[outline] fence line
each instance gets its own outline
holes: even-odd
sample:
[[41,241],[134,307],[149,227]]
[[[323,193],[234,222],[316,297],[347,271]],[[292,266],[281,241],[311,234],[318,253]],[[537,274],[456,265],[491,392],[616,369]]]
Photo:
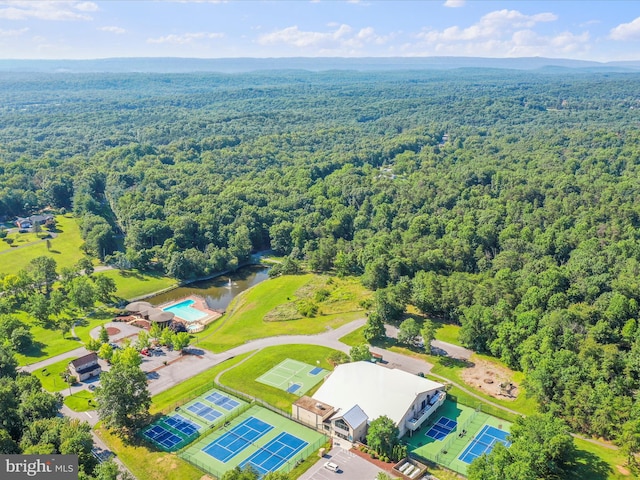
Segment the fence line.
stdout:
[[[278,470],[283,472],[288,473],[313,454],[325,443],[326,439],[322,438],[311,444],[307,445],[304,449],[286,461]],[[210,464],[201,461],[186,452],[181,452],[180,457],[200,469],[220,479],[228,469],[222,471]],[[258,450],[267,451],[267,450],[254,444],[253,444],[257,452]]]

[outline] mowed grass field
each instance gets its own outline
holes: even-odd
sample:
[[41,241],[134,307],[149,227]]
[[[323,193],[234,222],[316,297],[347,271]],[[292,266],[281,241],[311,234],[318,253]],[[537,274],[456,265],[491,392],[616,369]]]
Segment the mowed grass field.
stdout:
[[5,238],[0,241],[0,252],[8,250],[34,242],[41,241],[43,236],[49,235],[49,232],[45,230],[45,232],[38,234],[30,232],[20,233],[19,232],[9,233]]
[[41,382],[44,389],[52,393],[62,391],[69,387],[60,374],[66,370],[70,362],[77,357],[72,357],[60,361],[38,370],[32,372],[33,375],[40,379]]
[[79,340],[74,338],[70,332],[63,337],[61,330],[43,328],[35,324],[34,319],[27,313],[22,311],[18,311],[11,314],[27,324],[28,324],[34,339],[34,343],[26,352],[16,353],[15,356],[20,366],[22,366],[37,362],[83,346]]
[[47,250],[47,240],[42,240],[21,248],[12,248],[0,251],[0,275],[12,273],[24,268],[35,258],[41,256],[48,256],[56,260],[58,268],[74,266],[84,255],[80,248],[83,243],[76,219],[69,215],[56,215],[56,238],[49,239],[51,248]]
[[[280,335],[303,334],[318,334],[329,328],[336,328],[355,319],[364,316],[364,311],[359,302],[371,294],[355,279],[336,279],[310,274],[294,276],[284,276],[262,282],[237,297],[230,305],[225,315],[198,335],[198,342],[202,347],[216,352],[220,352],[254,339]],[[318,312],[314,317],[302,317],[293,306],[302,301],[311,302],[317,304]],[[321,298],[317,296],[317,291],[323,291]]]
[[156,292],[177,285],[177,281],[169,277],[140,272],[135,270],[130,271],[109,270],[97,273],[94,276],[103,276],[111,278],[115,281],[117,290],[114,296],[129,300]]

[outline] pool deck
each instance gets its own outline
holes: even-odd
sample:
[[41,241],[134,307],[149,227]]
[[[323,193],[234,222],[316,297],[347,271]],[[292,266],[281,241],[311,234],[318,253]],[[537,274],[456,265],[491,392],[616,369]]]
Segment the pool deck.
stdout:
[[224,312],[209,309],[204,298],[197,295],[191,295],[175,300],[159,305],[158,308],[164,309],[164,308],[189,300],[193,300],[194,302],[191,307],[207,315],[199,320],[191,321],[191,322],[176,315],[176,319],[183,321],[187,325],[199,324],[206,325],[216,320],[222,316]]

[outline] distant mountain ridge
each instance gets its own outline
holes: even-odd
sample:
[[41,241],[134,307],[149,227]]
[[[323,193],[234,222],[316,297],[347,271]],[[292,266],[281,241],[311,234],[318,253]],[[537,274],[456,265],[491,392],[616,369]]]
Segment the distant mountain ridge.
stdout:
[[148,57],[146,58],[111,58],[88,60],[20,60],[0,59],[0,72],[87,73],[107,72],[112,73],[179,73],[202,72],[237,73],[271,70],[300,70],[317,71],[340,70],[370,71],[413,70],[473,68],[514,69],[518,70],[563,69],[592,71],[640,72],[640,61],[603,62],[537,57],[503,58],[460,57],[360,57],[356,58],[336,57],[232,58],[202,59],[196,58],[162,57]]

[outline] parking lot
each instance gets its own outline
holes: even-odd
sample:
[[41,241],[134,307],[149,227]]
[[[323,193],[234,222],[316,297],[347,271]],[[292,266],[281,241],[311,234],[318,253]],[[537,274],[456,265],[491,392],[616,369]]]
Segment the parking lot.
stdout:
[[[347,450],[345,450],[339,447],[335,447],[312,467],[297,480],[375,480],[378,474],[382,470],[373,464]],[[327,462],[331,462],[337,464],[339,468],[338,472],[334,472],[327,469],[323,466]]]

